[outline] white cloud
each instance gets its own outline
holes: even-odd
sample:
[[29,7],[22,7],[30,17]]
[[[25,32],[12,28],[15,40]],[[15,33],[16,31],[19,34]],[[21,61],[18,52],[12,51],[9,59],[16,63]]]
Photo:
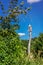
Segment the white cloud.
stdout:
[[40,2],[42,0],[27,0],[27,2],[31,4],[34,3]]
[[19,36],[25,36],[25,33],[18,33]]

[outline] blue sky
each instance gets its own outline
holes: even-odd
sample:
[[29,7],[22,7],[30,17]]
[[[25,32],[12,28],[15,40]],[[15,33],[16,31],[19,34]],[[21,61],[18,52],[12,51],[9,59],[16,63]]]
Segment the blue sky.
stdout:
[[[22,35],[20,36],[21,39],[28,39],[29,38],[28,26],[30,24],[32,25],[32,37],[37,37],[40,33],[43,33],[43,0],[40,0],[40,2],[38,0],[35,0],[35,1],[34,0],[28,0],[28,3],[27,0],[25,0],[25,6],[29,7],[29,6],[32,6],[32,8],[31,11],[28,12],[28,14],[26,16],[25,15],[21,15],[19,16],[19,21],[21,21],[19,22],[20,28],[19,30],[17,30],[17,33],[21,33],[22,34],[24,33],[25,35],[23,36]],[[8,6],[5,3],[6,7]],[[0,11],[0,15],[2,15]],[[4,3],[7,2],[7,0]],[[3,2],[4,0],[2,0]],[[30,3],[29,1],[31,1]],[[19,0],[20,1],[20,0]],[[34,1],[34,2],[33,1]],[[37,1],[37,2],[36,1]],[[8,3],[7,3],[8,4]]]
[[27,6],[32,6],[32,7],[31,11],[28,12],[30,13],[25,16],[21,16],[20,20],[21,18],[20,26],[21,26],[19,31],[17,32],[24,33],[25,33],[25,36],[21,36],[21,39],[28,39],[29,38],[28,25],[31,24],[32,26],[32,37],[36,37],[41,33],[43,33],[43,0],[39,1],[41,2],[35,2],[31,4],[27,3]]

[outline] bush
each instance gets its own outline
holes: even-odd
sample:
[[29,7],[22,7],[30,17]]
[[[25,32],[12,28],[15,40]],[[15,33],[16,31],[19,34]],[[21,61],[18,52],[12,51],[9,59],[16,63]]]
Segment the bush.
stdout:
[[[20,41],[18,36],[14,31],[14,33],[6,31],[5,33],[5,29],[3,33],[1,30],[0,35],[0,65],[19,65],[20,61],[21,63],[25,55],[25,47],[22,46],[22,44],[21,39]],[[7,32],[7,33],[6,34],[6,32]]]

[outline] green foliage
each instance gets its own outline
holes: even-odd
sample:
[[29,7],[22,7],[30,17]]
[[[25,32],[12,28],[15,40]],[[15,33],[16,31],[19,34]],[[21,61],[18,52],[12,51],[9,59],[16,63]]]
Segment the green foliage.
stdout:
[[39,56],[37,55],[41,56],[41,52],[43,56],[43,34],[42,32],[39,36],[39,37],[33,39],[31,45],[32,43],[31,48],[31,49],[34,54],[34,55]]
[[[27,50],[27,43],[29,42],[27,41],[27,43],[26,43],[26,40],[25,41],[22,41],[19,39],[19,37],[15,31],[12,31],[8,29],[5,29],[5,30],[4,29],[0,30],[0,65],[40,65],[40,64],[42,65],[43,64],[43,59],[39,58],[38,56],[37,58],[33,58],[32,59],[28,57],[28,55],[26,54],[26,50]],[[42,51],[43,50],[43,44],[41,44],[43,42],[43,34],[40,34],[40,36],[38,38],[34,38],[32,41],[32,42],[35,42],[35,43],[31,43],[33,45],[31,46],[32,52],[34,52],[34,55],[35,55],[37,47],[39,49],[37,51],[39,50]],[[39,42],[39,41],[41,41]],[[36,42],[37,42],[37,43]],[[41,43],[40,42],[41,42]],[[26,44],[25,44],[26,43]],[[35,52],[34,51],[35,51]],[[41,59],[41,60],[40,59]]]
[[[19,39],[19,37],[15,31],[14,32],[10,30],[10,31],[7,29],[4,30],[3,28],[0,32],[0,65],[40,65],[41,64],[42,65],[43,64],[43,59],[40,58],[38,57],[35,59],[35,58],[33,58],[32,59],[28,57],[28,55],[26,54],[26,51],[27,49],[26,49],[26,46],[27,44],[25,44],[26,43],[26,41],[22,41]],[[41,35],[38,37],[38,40],[40,38],[43,41],[42,39],[43,37]],[[33,52],[36,49],[34,48]],[[35,47],[32,45],[32,47]],[[40,61],[40,59],[42,60]],[[35,39],[32,39],[35,40]],[[23,44],[23,43],[25,43]],[[37,46],[37,45],[35,44]],[[28,41],[27,41],[28,42]],[[39,44],[38,45],[39,45]],[[24,46],[25,45],[25,46]],[[40,48],[40,47],[39,47]]]
[[[31,54],[32,52],[35,57],[36,57],[40,56],[38,57],[43,57],[43,33],[42,33],[37,37],[33,38],[31,42]],[[23,46],[27,47],[26,48],[26,51],[27,51],[28,45],[29,40],[22,40],[23,44]],[[27,53],[27,52],[26,52],[26,53]]]
[[20,65],[17,63],[21,63],[22,61],[22,60],[26,54],[25,53],[25,47],[22,46],[22,42],[20,41],[18,36],[15,32],[11,32],[7,30],[8,31],[2,30],[0,34],[0,65],[18,65],[16,64]]

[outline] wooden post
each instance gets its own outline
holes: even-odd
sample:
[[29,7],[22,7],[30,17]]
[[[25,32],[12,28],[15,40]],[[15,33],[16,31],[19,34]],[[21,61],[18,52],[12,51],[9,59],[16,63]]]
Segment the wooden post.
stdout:
[[28,49],[28,55],[30,55],[30,49],[31,43],[32,31],[32,27],[33,26],[29,25],[29,38]]

